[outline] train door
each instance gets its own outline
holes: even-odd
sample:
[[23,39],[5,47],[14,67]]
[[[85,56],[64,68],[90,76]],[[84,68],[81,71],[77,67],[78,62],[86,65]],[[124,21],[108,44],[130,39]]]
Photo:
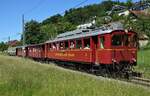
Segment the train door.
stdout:
[[41,50],[41,58],[44,58],[45,56],[45,48],[44,44],[40,46],[42,47]]
[[27,58],[28,56],[28,47],[25,47],[25,54]]
[[98,45],[98,36],[94,36],[93,35],[91,44],[92,48],[92,62],[95,63],[96,59],[96,52]]

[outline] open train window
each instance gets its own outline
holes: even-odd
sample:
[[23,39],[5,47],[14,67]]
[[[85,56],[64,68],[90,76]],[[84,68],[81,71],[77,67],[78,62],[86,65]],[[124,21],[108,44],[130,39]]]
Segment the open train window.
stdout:
[[49,48],[49,50],[52,50],[52,45],[50,44],[48,44]]
[[137,47],[137,37],[138,36],[135,35],[131,36],[131,42],[130,46],[135,47]]
[[72,40],[70,42],[70,49],[74,49],[75,47],[75,42],[76,41]]
[[76,48],[78,49],[82,49],[82,40],[76,40]]
[[121,46],[122,44],[122,35],[113,35],[112,40],[112,45],[115,46]]
[[67,45],[69,45],[67,40],[66,42],[65,40],[65,49],[68,49],[69,46]]
[[52,49],[55,50],[56,50],[56,44],[54,42],[52,45]]
[[90,38],[86,38],[88,39],[84,39],[84,49],[90,49]]
[[64,42],[60,42],[60,50],[63,50],[64,48]]
[[123,37],[125,38],[123,38],[124,40],[124,45],[127,46],[129,45],[129,37],[126,33]]
[[56,44],[56,49],[59,50],[59,47],[60,45],[58,41]]
[[100,48],[103,49],[105,48],[105,44],[104,46],[105,41],[105,37],[103,36],[101,36],[100,39]]

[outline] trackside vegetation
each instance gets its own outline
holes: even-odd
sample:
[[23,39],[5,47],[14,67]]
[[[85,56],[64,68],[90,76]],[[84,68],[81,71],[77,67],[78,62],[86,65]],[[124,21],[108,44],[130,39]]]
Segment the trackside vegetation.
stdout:
[[143,76],[150,79],[150,44],[144,48],[140,49],[138,52],[138,60],[137,58],[138,62],[138,66],[134,68],[137,69],[135,70],[142,72],[144,75]]
[[0,55],[0,96],[149,96],[150,92],[150,90],[147,88],[126,83],[122,83],[118,81],[101,79],[97,79],[90,76],[85,76],[87,75],[80,74],[77,72],[72,72],[64,70],[54,65],[49,64],[43,64],[35,62],[31,60],[14,57],[4,56]]

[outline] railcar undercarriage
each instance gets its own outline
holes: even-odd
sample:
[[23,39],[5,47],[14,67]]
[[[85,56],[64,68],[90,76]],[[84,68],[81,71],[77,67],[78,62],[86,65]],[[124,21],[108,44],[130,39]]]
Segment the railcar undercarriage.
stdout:
[[130,64],[126,62],[119,64],[108,64],[110,65],[106,64],[99,64],[99,65],[83,63],[71,62],[66,62],[57,60],[53,60],[51,61],[47,61],[50,63],[52,62],[59,66],[75,70],[81,71],[92,74],[105,77],[118,78],[126,78],[128,79],[132,77],[132,76],[141,77],[142,74],[137,72],[134,72],[133,64]]

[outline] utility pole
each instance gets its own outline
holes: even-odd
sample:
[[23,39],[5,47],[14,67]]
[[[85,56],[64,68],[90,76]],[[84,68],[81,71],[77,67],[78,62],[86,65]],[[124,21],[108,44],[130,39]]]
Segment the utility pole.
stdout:
[[23,42],[23,46],[25,46],[25,33],[24,24],[25,26],[24,21],[25,21],[24,18],[24,13],[22,16],[22,30],[23,40],[22,44]]
[[[25,38],[25,31],[24,27],[25,23],[24,25],[25,22],[24,17],[24,13],[22,16],[22,29],[23,41],[23,48],[22,46],[23,54],[25,54],[26,53],[25,48],[25,43],[26,45]],[[22,56],[25,57],[25,55]]]

